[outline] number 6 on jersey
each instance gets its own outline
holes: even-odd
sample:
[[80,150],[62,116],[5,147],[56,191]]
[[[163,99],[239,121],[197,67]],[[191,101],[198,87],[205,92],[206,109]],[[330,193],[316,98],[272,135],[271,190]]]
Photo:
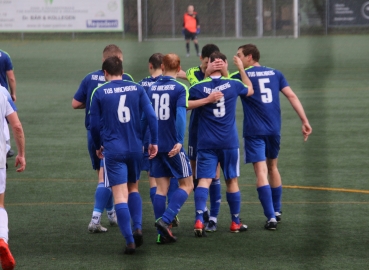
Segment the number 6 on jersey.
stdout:
[[126,123],[130,121],[131,116],[130,115],[130,110],[129,108],[125,106],[126,96],[127,95],[122,95],[121,94],[120,99],[117,112],[118,114],[119,121],[122,123]]

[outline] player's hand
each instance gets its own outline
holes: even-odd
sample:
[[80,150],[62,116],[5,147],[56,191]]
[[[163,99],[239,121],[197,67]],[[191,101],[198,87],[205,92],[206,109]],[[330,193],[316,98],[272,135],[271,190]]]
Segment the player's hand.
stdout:
[[16,102],[16,95],[15,94],[11,94],[12,101],[15,102]]
[[150,159],[154,158],[157,154],[158,150],[158,146],[156,145],[150,144],[148,149],[149,159]]
[[173,157],[179,153],[182,148],[182,144],[178,143],[176,144],[175,144],[173,148],[168,154],[168,155],[170,158]]
[[185,29],[183,27],[182,31],[182,35],[185,36]]
[[97,150],[96,151],[96,155],[97,155],[99,159],[103,159],[104,157],[103,152],[104,148],[102,145],[101,148]]
[[20,172],[21,172],[25,170],[26,166],[26,162],[25,157],[17,155],[15,159],[15,167],[18,167],[19,164],[20,167],[15,171]]
[[196,34],[200,34],[200,28],[197,28]]
[[212,62],[209,62],[207,66],[206,73],[209,75],[216,71],[221,71],[224,67],[227,64],[221,59],[216,59]]
[[218,92],[213,92],[207,97],[208,103],[214,103],[220,100],[224,95],[221,91],[216,91]]
[[238,69],[240,71],[244,70],[243,64],[241,59],[237,56],[234,56],[233,59],[233,61],[235,65]]
[[308,136],[312,133],[312,129],[309,123],[303,123],[302,128],[302,132],[304,139],[304,141],[307,141],[308,140]]

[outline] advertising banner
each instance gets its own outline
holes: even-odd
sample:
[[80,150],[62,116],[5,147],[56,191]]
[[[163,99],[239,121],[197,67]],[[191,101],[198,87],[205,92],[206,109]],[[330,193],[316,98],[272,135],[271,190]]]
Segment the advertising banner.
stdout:
[[360,26],[369,25],[369,0],[329,0],[329,26]]
[[123,31],[123,15],[122,0],[30,0],[0,0],[0,32],[43,32],[47,31],[54,32],[78,32],[119,31]]

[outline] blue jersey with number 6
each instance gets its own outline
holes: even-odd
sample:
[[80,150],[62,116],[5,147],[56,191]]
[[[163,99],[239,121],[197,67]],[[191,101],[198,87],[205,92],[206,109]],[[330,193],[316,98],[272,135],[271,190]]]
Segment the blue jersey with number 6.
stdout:
[[177,136],[176,122],[177,108],[182,107],[187,108],[188,96],[188,91],[186,85],[183,84],[168,76],[162,76],[159,80],[150,87],[148,91],[148,95],[154,108],[158,121],[158,129],[160,132],[158,146],[159,152],[167,152],[171,151],[174,145],[178,143]]
[[198,150],[205,149],[231,149],[239,147],[238,134],[235,120],[237,100],[238,96],[242,96],[246,97],[248,90],[247,86],[237,80],[222,77],[220,78],[208,78],[192,86],[189,90],[190,95],[188,100],[196,100],[205,98],[213,92],[220,91],[225,95],[218,102],[208,104],[204,106],[197,108],[199,117],[198,134],[198,142],[197,146]]
[[[288,84],[285,78],[281,72],[277,70],[263,66],[253,66],[245,70],[252,83],[254,89],[254,93],[252,96],[245,98],[241,98],[244,112],[243,132],[243,136],[266,135],[280,135],[281,125],[281,117],[279,93],[282,89],[288,86]],[[231,78],[241,79],[239,72],[231,73]]]
[[151,105],[150,101],[143,87],[136,83],[127,81],[117,80],[113,80],[102,85],[94,90],[91,97],[90,116],[90,127],[91,133],[94,143],[97,148],[102,145],[101,141],[103,140],[104,152],[108,152],[111,154],[120,154],[130,152],[135,152],[142,153],[141,115],[143,111],[147,117],[149,123],[151,134],[151,143],[157,144],[157,128],[156,117]]

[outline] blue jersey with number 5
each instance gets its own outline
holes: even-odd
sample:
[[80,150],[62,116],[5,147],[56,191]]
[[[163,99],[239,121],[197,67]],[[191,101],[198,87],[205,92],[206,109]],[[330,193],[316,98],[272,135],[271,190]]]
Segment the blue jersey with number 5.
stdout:
[[168,76],[162,76],[159,80],[150,87],[148,91],[148,95],[154,108],[158,121],[158,129],[160,132],[158,146],[159,152],[170,152],[176,143],[178,143],[177,138],[176,122],[177,108],[182,107],[187,108],[188,92],[186,85],[183,84]]
[[[103,140],[104,151],[114,154],[118,154],[130,152],[135,152],[142,153],[141,115],[143,111],[149,120],[150,131],[157,125],[154,112],[149,99],[143,87],[133,82],[117,80],[106,83],[95,89],[91,96],[90,117],[90,127],[91,133],[94,143],[97,148],[102,145],[102,138]],[[157,142],[157,130],[153,131],[151,140],[155,145]]]
[[[263,66],[254,66],[245,70],[252,83],[254,89],[254,93],[252,96],[245,98],[241,98],[244,112],[243,132],[243,136],[266,135],[280,135],[281,125],[281,117],[279,93],[283,88],[289,86],[285,78],[281,72],[277,70]],[[241,80],[239,72],[231,74],[231,78],[235,78]]]
[[235,120],[237,100],[238,96],[246,96],[248,92],[248,88],[241,81],[220,77],[222,78],[208,78],[194,85],[189,89],[190,95],[189,100],[196,100],[206,98],[211,93],[217,91],[221,91],[224,95],[222,99],[215,103],[211,103],[201,107],[197,108],[199,117],[198,134],[198,141],[197,146],[198,150],[203,149],[231,149],[239,147],[238,134]]

